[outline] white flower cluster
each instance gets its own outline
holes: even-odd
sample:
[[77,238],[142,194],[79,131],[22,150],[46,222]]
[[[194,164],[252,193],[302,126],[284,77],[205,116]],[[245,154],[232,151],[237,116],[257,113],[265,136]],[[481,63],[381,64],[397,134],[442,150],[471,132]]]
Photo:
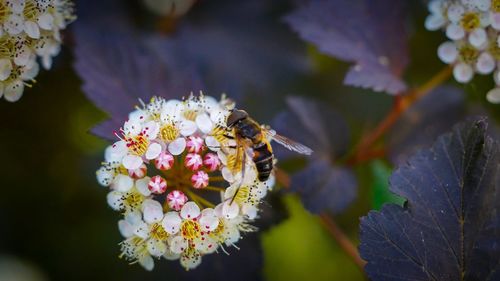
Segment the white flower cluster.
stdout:
[[431,0],[428,6],[431,14],[426,18],[425,25],[428,30],[435,30],[444,29],[449,40],[438,47],[438,57],[444,62],[453,66],[453,74],[456,80],[461,83],[467,83],[472,80],[475,73],[486,75],[492,74],[497,87],[489,91],[487,95],[488,102],[496,103],[500,103],[500,72],[499,68],[500,60],[500,0]]
[[64,29],[69,22],[74,19],[73,10],[73,4],[67,0],[0,0],[0,99],[3,95],[7,101],[13,102],[19,100],[23,93],[25,85],[29,85],[38,74],[39,68],[37,57],[41,57],[41,63],[45,69],[50,69],[52,62],[52,57],[58,54],[60,50],[61,39],[60,30]]
[[[247,163],[243,166],[243,160],[238,161],[238,148],[235,144],[233,130],[226,129],[226,119],[235,104],[224,98],[219,102],[213,98],[201,95],[200,97],[190,97],[184,101],[153,98],[150,103],[132,112],[120,132],[118,141],[106,149],[105,161],[97,172],[98,183],[111,189],[107,197],[108,203],[112,208],[124,214],[124,219],[119,221],[120,232],[126,238],[121,244],[123,258],[133,262],[138,262],[149,271],[154,268],[154,258],[178,259],[186,269],[194,268],[200,264],[203,255],[221,251],[226,252],[224,247],[233,246],[240,238],[240,233],[256,229],[248,224],[257,217],[259,204],[273,184],[273,176],[266,182],[259,182],[254,162],[247,157]],[[242,180],[242,167],[246,169]]]

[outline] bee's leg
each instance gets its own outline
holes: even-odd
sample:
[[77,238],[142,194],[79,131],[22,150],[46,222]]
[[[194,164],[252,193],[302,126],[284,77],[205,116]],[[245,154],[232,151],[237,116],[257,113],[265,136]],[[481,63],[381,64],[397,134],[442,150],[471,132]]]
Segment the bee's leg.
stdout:
[[207,144],[207,147],[212,148],[227,148],[236,149],[237,147],[236,145],[228,146],[208,146]]
[[231,206],[238,193],[240,189],[244,182],[245,177],[246,165],[246,158],[247,154],[245,150],[243,150],[243,160],[242,165],[241,178],[240,183],[232,198],[230,202],[230,204]]

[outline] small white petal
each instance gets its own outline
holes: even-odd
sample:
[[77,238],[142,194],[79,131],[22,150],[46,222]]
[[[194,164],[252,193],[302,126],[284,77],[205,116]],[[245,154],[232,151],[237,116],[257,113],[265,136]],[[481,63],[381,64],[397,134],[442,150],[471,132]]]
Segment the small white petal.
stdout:
[[490,23],[493,28],[497,30],[500,30],[500,13],[491,13],[490,16]]
[[248,204],[244,204],[242,208],[242,213],[248,217],[251,220],[255,219],[257,216],[257,211],[258,209],[254,206]]
[[3,81],[7,79],[10,75],[13,67],[11,61],[8,59],[0,59],[0,81]]
[[125,168],[130,170],[134,170],[139,168],[142,164],[143,162],[142,158],[136,155],[133,155],[129,154],[124,157],[123,158],[122,163]]
[[171,154],[175,156],[175,155],[179,155],[185,150],[186,144],[186,140],[183,138],[178,138],[170,143],[168,146],[168,150],[170,153]]
[[140,265],[145,269],[148,271],[152,271],[154,268],[154,262],[153,258],[149,255],[144,255],[139,261]]
[[114,179],[111,187],[115,190],[122,192],[126,192],[132,188],[134,183],[132,178],[127,175],[119,174]]
[[158,156],[162,151],[162,147],[160,144],[156,143],[152,143],[148,148],[145,155],[146,159],[151,160],[157,158]]
[[191,201],[189,202],[187,202],[182,208],[180,212],[180,216],[184,219],[192,219],[197,218],[200,214],[200,210],[199,206],[195,203]]
[[494,80],[496,85],[499,86],[500,86],[500,72],[498,69],[493,75]]
[[196,118],[196,124],[200,130],[202,132],[206,134],[210,133],[213,128],[213,124],[210,118],[207,114],[204,113],[199,115]]
[[186,240],[181,236],[177,236],[173,238],[172,238],[169,243],[171,251],[174,253],[179,254],[183,252],[187,247],[188,245]]
[[180,264],[187,270],[196,268],[200,263],[201,265],[201,255],[198,253],[192,253],[189,255],[182,255],[181,259],[180,260]]
[[488,101],[489,102],[493,104],[500,104],[500,88],[494,88],[487,93],[486,98]]
[[203,210],[200,218],[199,222],[202,228],[202,231],[211,231],[215,230],[218,226],[219,224],[219,220],[216,215],[214,210],[210,208],[208,208]]
[[446,34],[449,39],[454,40],[459,40],[465,37],[465,33],[464,29],[460,26],[456,24],[450,24],[446,29]]
[[118,211],[122,209],[123,199],[123,195],[121,192],[113,191],[107,194],[107,202],[108,204],[113,210]]
[[24,27],[23,20],[23,18],[18,15],[14,14],[11,14],[4,23],[4,28],[6,32],[12,35],[16,35],[22,32]]
[[184,136],[189,136],[193,134],[197,129],[196,123],[192,121],[188,120],[184,120],[180,122],[180,133]]
[[438,57],[445,63],[450,64],[454,62],[457,58],[458,54],[458,50],[456,44],[450,41],[449,41],[441,44],[438,48]]
[[440,29],[441,28],[445,25],[446,21],[443,17],[435,14],[432,14],[426,17],[425,24],[424,24],[426,29],[431,31],[435,31]]
[[159,132],[160,128],[159,124],[157,122],[153,121],[148,121],[150,122],[146,122],[143,126],[145,134],[151,140],[156,138]]
[[50,30],[54,27],[53,26],[54,19],[50,13],[44,13],[38,17],[38,21],[37,22],[41,29]]
[[[140,124],[146,119],[147,113],[140,109],[137,109],[128,114],[129,120],[127,121],[135,122],[136,124]],[[140,127],[142,128],[142,124]],[[139,130],[140,131],[136,133],[138,133],[141,131]]]
[[40,30],[38,25],[37,24],[37,23],[30,21],[25,21],[24,26],[24,30],[29,37],[36,39],[40,38]]
[[17,81],[12,82],[5,85],[4,92],[4,97],[7,101],[11,102],[15,102],[19,100],[21,97],[23,93],[24,89],[24,85],[22,81],[17,80]]
[[129,135],[137,135],[141,132],[142,128],[142,125],[140,121],[138,120],[133,119],[129,119],[124,123],[123,130],[124,134]]
[[239,205],[235,202],[234,201],[231,205],[229,200],[225,202],[222,209],[222,213],[224,217],[228,219],[232,219],[236,217],[239,213]]
[[205,139],[205,143],[208,148],[213,151],[219,151],[220,149],[220,143],[214,138],[216,137],[211,136],[207,136]]
[[234,245],[240,238],[240,234],[239,230],[235,227],[229,227],[225,229],[225,233],[224,233],[226,240],[225,239],[225,244],[228,246]]
[[22,13],[25,7],[25,0],[8,0],[6,1],[9,6],[10,8],[11,6],[12,11],[16,13]]
[[469,36],[469,42],[470,44],[478,49],[485,45],[486,44],[488,39],[487,36],[485,29],[479,28],[478,28],[471,32],[471,33]]
[[128,221],[124,220],[120,220],[118,223],[119,230],[122,236],[126,238],[127,238],[131,237],[134,233],[134,228]]
[[108,171],[106,168],[102,167],[96,172],[96,174],[97,180],[99,184],[106,187],[110,185],[111,184],[113,180],[115,175],[114,172]]
[[465,11],[464,7],[458,4],[453,4],[448,7],[448,9],[447,14],[450,21],[456,23],[458,23],[461,19]]
[[39,67],[38,63],[35,62],[35,59],[30,59],[30,62],[34,62],[30,66],[29,64],[25,67],[23,69],[22,76],[21,74],[21,79],[26,81],[27,80],[31,80],[35,78],[38,75],[39,71]]
[[162,206],[159,202],[155,200],[148,199],[143,202],[142,209],[144,217],[144,220],[148,223],[152,224],[158,222],[160,222],[163,218],[163,210]]
[[149,190],[148,186],[150,179],[151,178],[146,176],[144,178],[136,180],[135,185],[138,192],[145,196],[147,196],[151,195],[151,191]]
[[147,243],[147,249],[149,253],[153,256],[157,257],[161,257],[166,251],[167,249],[167,245],[163,242],[159,241],[155,239],[149,239]]
[[30,48],[26,45],[23,45],[21,48],[16,51],[16,55],[14,59],[14,63],[19,66],[26,66],[30,61],[31,55],[32,57],[32,52]]
[[478,73],[483,74],[489,74],[493,72],[496,66],[496,64],[495,60],[492,55],[486,52],[484,52],[479,56],[477,61],[476,64],[476,69]]
[[167,249],[164,255],[162,256],[167,260],[176,260],[180,258],[180,254],[179,253],[175,253],[171,251],[171,250],[167,248]]
[[162,225],[165,231],[172,235],[176,234],[179,230],[182,222],[182,220],[177,212],[169,212],[165,214],[165,215],[162,222]]
[[149,234],[149,226],[144,222],[142,221],[136,224],[135,225],[134,234],[139,237],[144,239],[148,238]]
[[116,142],[112,145],[107,147],[105,151],[105,157],[104,157],[106,162],[113,162],[117,161],[120,162],[127,153],[128,149],[125,141],[120,141]]
[[225,180],[230,183],[233,183],[235,180],[235,178],[231,171],[227,167],[223,167],[225,168],[222,168],[221,173],[224,179]]
[[443,1],[441,0],[433,0],[428,3],[428,8],[431,13],[436,14],[441,14],[443,11]]
[[473,68],[469,65],[464,63],[458,63],[453,69],[453,73],[454,77],[458,82],[462,83],[466,83],[472,80],[473,76],[474,76],[474,72]]

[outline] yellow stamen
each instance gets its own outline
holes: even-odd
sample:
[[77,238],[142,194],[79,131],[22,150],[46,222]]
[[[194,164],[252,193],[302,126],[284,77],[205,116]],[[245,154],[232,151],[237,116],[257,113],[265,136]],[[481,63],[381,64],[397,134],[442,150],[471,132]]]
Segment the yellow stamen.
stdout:
[[477,51],[474,47],[473,47],[469,45],[465,45],[459,49],[459,57],[462,62],[469,64],[475,63],[477,59],[479,55],[478,49]]
[[150,234],[151,237],[160,241],[164,241],[168,238],[168,234],[165,230],[161,224],[156,223],[154,224],[153,224],[151,229]]
[[470,32],[479,27],[480,25],[480,18],[478,14],[473,12],[468,13],[464,14],[460,22],[462,27],[468,32]]
[[169,142],[174,140],[178,138],[179,134],[179,130],[172,124],[165,124],[167,125],[163,125],[160,129],[160,137],[163,141],[167,141]]
[[201,235],[199,223],[192,220],[186,220],[182,223],[181,228],[181,233],[184,238],[190,240],[194,239],[200,236]]

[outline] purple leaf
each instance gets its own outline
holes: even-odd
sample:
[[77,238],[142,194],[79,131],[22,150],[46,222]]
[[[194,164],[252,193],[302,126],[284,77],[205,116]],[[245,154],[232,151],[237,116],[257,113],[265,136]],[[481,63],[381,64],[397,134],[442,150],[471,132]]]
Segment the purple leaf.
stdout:
[[406,85],[401,77],[409,61],[407,41],[408,37],[406,28],[407,12],[407,1],[395,0],[381,0],[377,1],[363,0],[311,0],[286,17],[285,21],[299,34],[301,38],[317,46],[320,51],[344,61],[352,62],[356,64],[348,72],[344,82],[349,85],[370,88],[376,91],[385,91],[391,94],[396,94],[406,90]]
[[311,163],[304,169],[291,177],[291,183],[290,190],[299,194],[303,203],[305,208],[311,212],[317,214],[326,211],[334,213],[340,213],[355,199],[357,192],[357,182],[355,177],[349,169],[333,166],[329,163],[325,161],[320,160]]
[[398,165],[404,163],[408,157],[421,148],[430,146],[439,135],[449,130],[455,124],[466,116],[464,98],[464,92],[457,88],[449,86],[444,86],[436,89],[423,98],[406,111],[392,129],[388,137],[388,142],[389,156],[392,162]]
[[390,182],[392,191],[408,200],[404,207],[392,204],[385,205],[380,212],[373,211],[361,220],[361,236],[360,255],[368,262],[365,268],[370,280],[500,280],[500,184],[500,144],[485,135],[487,125],[485,119],[477,119],[455,126],[452,132],[441,136],[430,149],[421,150],[409,160],[408,164],[399,168],[392,176]]
[[[344,154],[348,147],[350,139],[348,126],[342,116],[327,106],[313,100],[301,97],[289,97],[287,100],[289,110],[283,112],[276,117],[273,122],[273,127],[278,133],[309,146],[314,151],[312,156],[320,158],[333,159]],[[279,145],[275,145],[276,151],[278,158],[286,158],[297,154],[280,147]]]

